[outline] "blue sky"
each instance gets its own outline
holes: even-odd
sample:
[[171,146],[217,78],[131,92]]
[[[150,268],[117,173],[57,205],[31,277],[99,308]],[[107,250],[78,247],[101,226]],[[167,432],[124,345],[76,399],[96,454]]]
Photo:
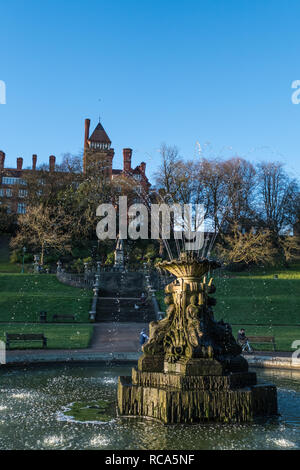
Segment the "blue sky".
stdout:
[[6,166],[14,166],[17,156],[23,156],[25,166],[31,165],[31,153],[37,153],[39,163],[48,161],[50,153],[60,158],[64,152],[78,153],[83,148],[84,118],[90,117],[94,128],[99,116],[116,149],[114,168],[120,167],[122,147],[130,147],[134,149],[133,165],[146,160],[150,175],[159,163],[158,149],[162,142],[178,146],[185,158],[197,158],[197,141],[203,146],[208,141],[214,154],[245,156],[254,162],[260,159],[279,159],[285,162],[289,171],[296,176],[300,176],[299,146],[300,106],[291,103],[291,82],[300,78],[299,48],[300,24],[300,2],[291,0],[287,2],[274,0],[97,0],[2,0],[0,6],[1,37],[0,56],[0,79],[5,81],[7,89],[7,105],[0,105],[0,148],[6,152]]

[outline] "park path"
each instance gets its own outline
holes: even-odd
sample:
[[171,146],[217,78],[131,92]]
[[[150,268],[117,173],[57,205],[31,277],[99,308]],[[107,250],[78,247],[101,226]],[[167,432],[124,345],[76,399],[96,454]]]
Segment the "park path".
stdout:
[[94,324],[94,331],[92,341],[90,347],[91,350],[99,352],[139,352],[140,348],[139,341],[139,336],[143,327],[148,331],[148,323],[121,322],[123,323],[115,322],[104,322]]
[[92,340],[89,348],[68,350],[62,349],[41,349],[13,350],[7,351],[7,359],[9,363],[52,362],[67,361],[98,360],[108,360],[114,357],[121,360],[137,360],[140,354],[139,336],[142,328],[146,328],[148,334],[148,323],[131,323],[103,322],[93,324],[94,330]]

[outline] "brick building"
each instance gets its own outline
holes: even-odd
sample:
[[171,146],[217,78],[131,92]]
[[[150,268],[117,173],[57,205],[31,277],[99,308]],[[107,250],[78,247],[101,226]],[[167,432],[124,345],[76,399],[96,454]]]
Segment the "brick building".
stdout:
[[84,152],[83,163],[83,169],[84,173],[88,172],[90,167],[91,172],[97,171],[97,166],[99,163],[99,172],[102,168],[102,172],[111,180],[117,181],[118,178],[129,178],[136,188],[137,192],[145,191],[149,191],[150,185],[145,173],[146,169],[146,163],[142,162],[134,168],[132,168],[132,149],[128,148],[123,148],[123,169],[113,169],[113,160],[115,153],[113,148],[111,148],[111,141],[100,122],[98,124],[90,136],[90,120],[86,118],[85,123]]
[[[111,142],[100,121],[93,132],[90,136],[90,120],[86,118],[85,123],[84,143],[83,166],[83,173],[87,176],[89,172],[98,173],[101,178],[105,177],[118,183],[118,178],[128,179],[138,194],[145,191],[149,192],[150,184],[145,174],[146,166],[144,162],[132,169],[132,150],[128,148],[123,149],[123,169],[113,169],[113,158],[115,154],[114,150],[111,146]],[[5,153],[0,150],[0,205],[6,206],[8,213],[14,213],[21,214],[26,212],[26,205],[25,200],[27,196],[27,189],[26,174],[34,172],[38,172],[37,165],[37,155],[33,154],[31,168],[23,169],[23,158],[17,157],[17,168],[5,168]],[[56,174],[58,178],[62,171],[56,169],[56,158],[52,154],[49,158],[49,166],[48,171]]]

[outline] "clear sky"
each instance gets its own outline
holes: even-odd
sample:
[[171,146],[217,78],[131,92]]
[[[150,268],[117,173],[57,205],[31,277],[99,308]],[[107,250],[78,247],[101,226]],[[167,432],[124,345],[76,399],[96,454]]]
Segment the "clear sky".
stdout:
[[32,153],[37,153],[39,163],[48,161],[48,155],[55,154],[59,160],[64,152],[79,153],[83,146],[84,118],[91,117],[93,130],[99,118],[111,139],[116,152],[114,167],[120,167],[122,147],[130,147],[134,149],[133,164],[146,160],[150,175],[159,161],[158,149],[162,142],[178,146],[183,157],[196,158],[198,141],[203,148],[208,141],[216,154],[245,156],[251,160],[273,159],[285,161],[290,172],[300,177],[299,149],[300,105],[291,104],[292,82],[300,78],[300,2],[290,0],[44,0],[0,0],[0,79],[6,82],[8,103],[0,106],[0,148],[7,154],[6,166],[15,166],[16,156],[23,156],[25,166],[30,166]]

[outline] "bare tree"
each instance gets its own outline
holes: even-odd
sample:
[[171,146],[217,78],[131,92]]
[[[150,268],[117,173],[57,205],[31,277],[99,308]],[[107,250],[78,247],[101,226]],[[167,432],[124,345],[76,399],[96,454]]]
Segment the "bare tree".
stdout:
[[11,241],[11,248],[18,248],[25,245],[30,246],[34,249],[40,251],[40,261],[43,266],[46,247],[58,251],[70,251],[71,229],[72,220],[70,216],[67,216],[64,210],[60,207],[53,209],[49,207],[45,207],[41,204],[37,206],[28,206],[26,213],[19,216],[18,221],[19,228],[17,233]]
[[251,163],[241,158],[235,157],[224,161],[221,165],[223,171],[226,199],[228,206],[228,211],[226,217],[227,220],[230,225],[237,223],[243,225],[247,224],[251,220],[250,225],[253,225],[255,217],[255,212],[253,207],[255,195],[254,193],[256,180],[256,173],[255,169]]
[[251,231],[243,233],[239,230],[238,225],[236,222],[232,228],[231,234],[224,237],[224,244],[217,244],[217,250],[220,257],[223,258],[224,262],[246,264],[246,265],[263,263],[268,264],[273,264],[275,259],[276,251],[273,246],[271,238],[271,232],[267,229],[257,232]]
[[297,217],[297,210],[296,206],[297,196],[299,189],[296,179],[290,178],[283,168],[283,164],[279,162],[264,162],[257,165],[258,171],[258,210],[262,221],[273,233],[277,238],[281,231],[295,224]]
[[177,146],[168,146],[164,143],[160,146],[161,164],[157,171],[154,175],[157,188],[167,197],[176,200],[177,198],[178,186],[178,182],[176,182],[176,175],[179,163],[182,163],[182,160],[179,156],[179,152]]
[[207,159],[203,158],[198,164],[198,169],[195,189],[206,210],[206,214],[212,219],[214,226],[214,231],[217,232],[221,229],[221,225],[227,203],[224,180],[224,174],[221,161],[217,159]]

